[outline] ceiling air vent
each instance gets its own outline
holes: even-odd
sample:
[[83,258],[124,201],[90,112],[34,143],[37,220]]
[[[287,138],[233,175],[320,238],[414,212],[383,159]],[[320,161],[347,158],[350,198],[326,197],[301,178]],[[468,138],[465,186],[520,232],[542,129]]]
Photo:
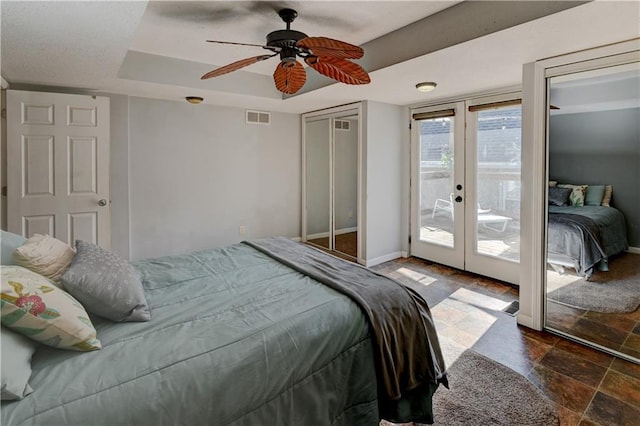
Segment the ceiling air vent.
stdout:
[[350,121],[346,120],[335,120],[335,128],[336,130],[349,131],[350,129]]
[[247,110],[246,113],[246,123],[253,124],[270,125],[270,113],[266,112],[257,111],[253,111]]

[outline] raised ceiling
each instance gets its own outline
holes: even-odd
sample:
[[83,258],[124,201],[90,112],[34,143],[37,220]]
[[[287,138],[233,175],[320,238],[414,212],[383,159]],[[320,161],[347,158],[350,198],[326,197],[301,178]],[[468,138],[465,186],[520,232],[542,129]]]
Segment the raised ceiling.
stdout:
[[[523,63],[596,46],[639,37],[638,21],[640,1],[563,2],[451,1],[297,1],[215,1],[203,2],[181,1],[92,1],[0,2],[2,42],[1,75],[15,88],[42,87],[70,91],[90,91],[179,100],[188,95],[204,96],[206,103],[288,112],[303,112],[364,99],[403,105],[411,105],[507,87],[517,87],[520,83]],[[325,36],[363,45],[366,56],[358,62],[371,74],[372,84],[362,86],[339,85],[311,70],[306,86],[296,95],[285,99],[274,89],[271,75],[277,61],[266,61],[222,77],[201,81],[199,76],[215,67],[264,52],[261,48],[207,44],[206,39],[225,40],[261,44],[268,32],[285,27],[275,11],[283,7],[295,8],[300,14],[291,27],[313,36]],[[416,92],[415,83],[425,80],[438,82],[437,90],[427,94]]]

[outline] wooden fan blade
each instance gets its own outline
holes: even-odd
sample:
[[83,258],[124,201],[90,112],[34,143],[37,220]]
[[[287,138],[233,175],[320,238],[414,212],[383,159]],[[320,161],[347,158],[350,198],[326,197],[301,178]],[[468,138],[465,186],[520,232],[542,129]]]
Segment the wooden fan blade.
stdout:
[[275,52],[279,52],[282,48],[278,47],[263,45],[246,43],[236,42],[223,41],[211,40],[206,40],[206,42],[213,43],[221,44],[238,45],[246,46],[261,47],[265,49],[271,50]]
[[300,40],[296,43],[296,46],[309,50],[314,56],[353,59],[358,59],[363,57],[364,51],[361,47],[347,43],[342,41],[324,37],[307,37]]
[[211,71],[203,75],[200,79],[206,79],[219,76],[228,73],[232,72],[247,66],[270,58],[275,55],[261,55],[259,56],[253,57],[234,62]]
[[347,84],[357,85],[370,83],[370,78],[367,72],[359,65],[342,58],[310,56],[304,59],[306,63],[321,74],[338,81]]
[[276,88],[280,91],[287,94],[294,94],[306,83],[306,71],[300,62],[296,61],[287,63],[283,62],[279,63],[273,75]]

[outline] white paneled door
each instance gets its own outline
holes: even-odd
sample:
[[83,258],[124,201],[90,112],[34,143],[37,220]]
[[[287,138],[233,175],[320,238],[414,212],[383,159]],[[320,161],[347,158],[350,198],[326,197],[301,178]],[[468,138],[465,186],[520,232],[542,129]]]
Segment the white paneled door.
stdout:
[[36,233],[48,234],[71,244],[78,239],[95,243],[105,248],[110,248],[110,242],[109,131],[109,99],[105,97],[7,90],[7,215],[9,231],[29,237]]

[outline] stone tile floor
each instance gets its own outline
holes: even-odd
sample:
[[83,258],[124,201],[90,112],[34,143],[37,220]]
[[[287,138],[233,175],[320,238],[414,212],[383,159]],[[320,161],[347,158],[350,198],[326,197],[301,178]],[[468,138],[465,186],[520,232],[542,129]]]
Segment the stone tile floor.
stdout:
[[429,303],[440,336],[450,348],[453,344],[458,350],[471,349],[504,364],[526,377],[556,404],[562,425],[598,425],[605,426],[640,425],[640,365],[623,360],[546,332],[540,332],[517,325],[516,318],[501,311],[512,301],[518,299],[518,288],[498,281],[415,258],[393,260],[377,266],[372,269],[396,279],[417,290]]

